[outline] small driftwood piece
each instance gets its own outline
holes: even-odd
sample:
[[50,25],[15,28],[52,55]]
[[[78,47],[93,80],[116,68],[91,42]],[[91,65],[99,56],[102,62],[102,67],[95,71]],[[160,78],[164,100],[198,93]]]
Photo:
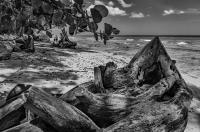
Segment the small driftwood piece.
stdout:
[[3,60],[9,60],[11,57],[11,53],[13,49],[13,42],[11,41],[4,41],[0,40],[0,61]]
[[34,41],[33,37],[30,35],[23,35],[23,36],[15,40],[16,45],[13,50],[15,52],[22,51],[29,52],[33,52],[31,53],[35,52]]
[[36,118],[36,119],[23,123],[19,125],[6,130],[3,132],[57,132],[53,127],[49,125],[39,118]]
[[25,117],[25,109],[23,107],[24,103],[25,105],[26,99],[24,95],[25,94],[20,94],[22,95],[19,95],[17,99],[11,102],[7,102],[1,106],[0,107],[0,131],[4,130],[13,126],[20,124],[20,120],[21,122]]
[[[156,132],[183,132],[187,124],[188,116],[188,110],[192,97],[192,93],[181,76],[175,65],[175,61],[171,60],[160,40],[156,37],[139,52],[135,55],[128,65],[122,68],[118,68],[112,61],[105,66],[99,66],[94,69],[94,76],[95,80],[80,85],[72,89],[60,97],[58,98],[54,97],[35,87],[28,88],[24,88],[20,90],[13,89],[9,96],[13,99],[18,100],[21,96],[25,98],[26,101],[21,103],[24,107],[32,112],[36,115],[44,122],[41,123],[45,129],[48,125],[57,131],[62,132],[68,131],[73,132],[100,132],[147,132],[151,131]],[[42,127],[38,126],[39,122],[35,124],[29,123],[30,128],[34,127],[43,131]],[[19,126],[22,130],[26,130],[28,128],[22,124]],[[1,115],[4,117],[9,114],[5,113]],[[5,109],[5,107],[1,107],[0,110]],[[14,130],[17,128],[10,128]]]
[[76,49],[74,48],[78,45],[76,44],[78,43],[70,41],[70,38],[69,40],[68,35],[65,29],[63,27],[62,31],[61,35],[60,33],[61,37],[59,41],[58,42],[58,38],[57,35],[54,39],[54,43],[53,41],[52,46],[62,48],[69,48]]
[[23,93],[31,87],[31,85],[18,84],[11,90],[4,102],[0,107],[0,131],[4,130],[13,126],[18,125],[24,120],[26,121],[26,116],[28,119],[28,115],[26,115],[28,111],[24,108],[24,104],[27,102],[27,98],[25,97],[25,93]]
[[30,122],[26,122],[26,123],[19,125],[9,129],[8,129],[3,132],[45,132],[43,130],[38,127],[34,125],[29,123]]

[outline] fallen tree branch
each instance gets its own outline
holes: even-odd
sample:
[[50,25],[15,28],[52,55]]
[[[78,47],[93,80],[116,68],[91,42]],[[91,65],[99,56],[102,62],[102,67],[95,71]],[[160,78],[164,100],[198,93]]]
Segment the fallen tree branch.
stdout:
[[40,117],[46,122],[50,124],[52,126],[58,131],[62,132],[66,130],[68,130],[71,132],[75,131],[73,132],[96,131],[101,129],[97,126],[95,124],[92,120],[79,110],[73,106],[70,105],[61,100],[50,95],[37,88],[31,88],[29,91],[27,98],[28,102],[25,105],[26,108],[31,110],[32,112]]

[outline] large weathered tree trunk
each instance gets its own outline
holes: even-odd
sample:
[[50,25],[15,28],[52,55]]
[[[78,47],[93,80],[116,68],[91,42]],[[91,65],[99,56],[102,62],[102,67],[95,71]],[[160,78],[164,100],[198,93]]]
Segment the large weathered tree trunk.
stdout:
[[[183,132],[187,124],[188,110],[192,97],[192,93],[182,78],[175,65],[175,61],[171,60],[164,47],[160,42],[159,38],[155,38],[140,51],[134,57],[127,66],[117,69],[117,67],[112,61],[105,66],[96,67],[94,71],[95,80],[80,85],[74,88],[59,98],[56,98],[48,94],[37,88],[31,87],[32,88],[20,86],[22,90],[16,88],[12,90],[8,97],[10,99],[20,99],[21,96],[25,97],[26,103],[22,102],[23,106],[41,118],[46,129],[47,125],[49,125],[57,131],[63,132],[67,131],[74,132],[85,131],[124,132],[150,132],[148,131],[159,132],[161,131],[166,132]],[[29,123],[30,128],[35,127],[44,131],[39,125],[37,121],[37,125]],[[23,130],[27,130],[26,126],[22,124],[18,127]],[[1,107],[0,110],[7,108],[5,107]],[[10,115],[9,113],[1,115]],[[12,128],[12,130],[16,130],[16,128]]]
[[[100,66],[98,70],[98,75],[93,84],[92,82],[81,85],[71,90],[62,96],[61,98],[67,102],[72,104],[89,116],[96,124],[103,128],[108,127],[103,131],[176,131],[184,131],[187,121],[187,117],[188,107],[192,98],[192,92],[188,89],[186,84],[180,75],[175,65],[173,59],[172,61],[158,38],[155,38],[140,51],[134,57],[127,66],[117,69],[115,63],[109,63],[105,66]],[[101,80],[103,80],[103,88],[107,91],[106,93],[102,92],[102,86],[100,86],[98,90],[96,86],[100,84]],[[99,69],[101,69],[101,73],[99,73]],[[102,75],[102,79],[98,78]]]

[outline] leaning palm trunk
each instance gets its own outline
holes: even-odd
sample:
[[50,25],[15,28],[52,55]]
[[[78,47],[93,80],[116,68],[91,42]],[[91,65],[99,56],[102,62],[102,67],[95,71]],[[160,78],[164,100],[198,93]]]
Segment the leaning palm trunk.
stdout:
[[[24,98],[20,106],[17,106],[5,113],[0,113],[0,119],[9,122],[9,118],[1,118],[6,116],[9,117],[12,111],[17,111],[22,107],[23,107],[36,115],[30,119],[34,121],[36,117],[42,120],[44,124],[51,126],[55,131],[70,132],[100,131],[107,132],[150,132],[148,131],[159,132],[161,131],[166,132],[183,132],[186,126],[188,118],[188,110],[192,97],[192,93],[178,71],[175,65],[175,61],[171,60],[164,47],[160,42],[159,38],[155,38],[133,57],[129,64],[122,68],[118,68],[112,61],[104,66],[94,67],[94,81],[87,82],[76,87],[66,93],[60,97],[56,98],[48,94],[37,88],[23,88],[23,86],[13,89],[8,96],[8,100],[0,109],[2,112],[14,101]],[[27,130],[27,125],[22,124],[17,127],[10,128],[11,126],[4,127],[4,129],[11,128],[8,130],[19,130],[15,128],[20,128],[20,130]],[[43,131],[47,130],[40,126],[32,124],[29,122],[30,128],[37,128]],[[20,122],[20,118],[16,121]]]

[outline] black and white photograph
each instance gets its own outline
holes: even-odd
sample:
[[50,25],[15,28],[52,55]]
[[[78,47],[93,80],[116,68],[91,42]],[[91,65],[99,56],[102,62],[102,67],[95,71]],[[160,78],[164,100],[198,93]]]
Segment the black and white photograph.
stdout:
[[0,132],[200,132],[200,0],[0,0]]

